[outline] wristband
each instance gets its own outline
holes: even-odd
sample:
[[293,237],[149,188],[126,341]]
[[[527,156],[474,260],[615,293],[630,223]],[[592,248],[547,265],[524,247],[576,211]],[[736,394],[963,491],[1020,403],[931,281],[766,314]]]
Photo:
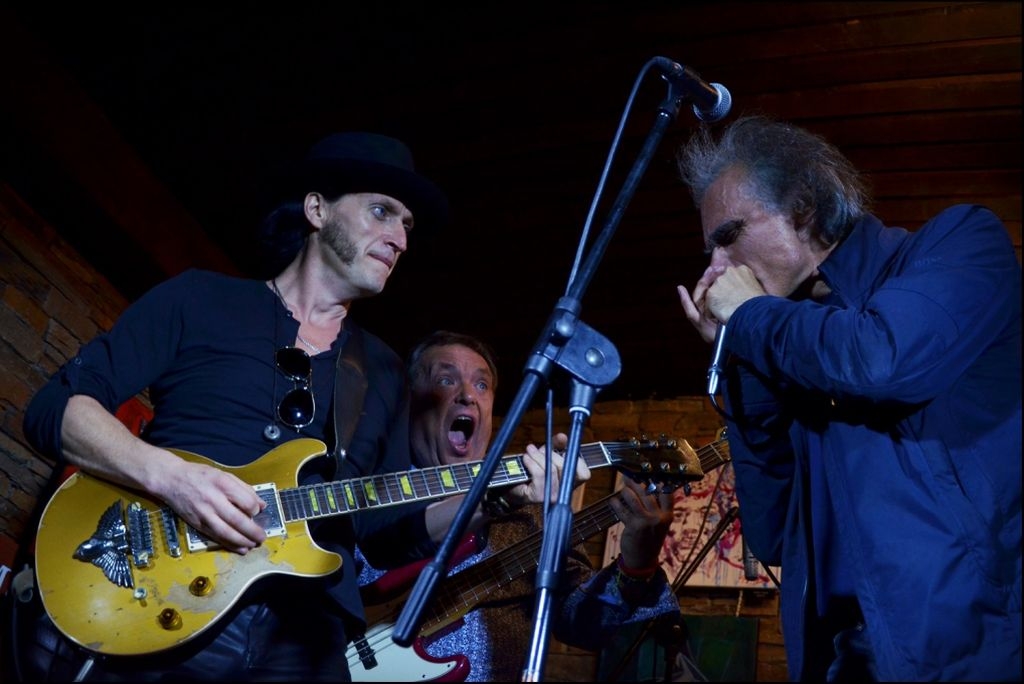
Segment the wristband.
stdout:
[[629,580],[636,581],[641,581],[645,582],[651,579],[656,573],[660,566],[658,563],[648,567],[639,569],[628,568],[625,564],[621,553],[617,559],[617,569],[620,575]]

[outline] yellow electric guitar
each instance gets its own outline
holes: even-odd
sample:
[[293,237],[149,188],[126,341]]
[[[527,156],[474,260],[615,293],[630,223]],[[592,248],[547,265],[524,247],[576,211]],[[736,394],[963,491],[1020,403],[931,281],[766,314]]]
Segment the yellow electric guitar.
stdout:
[[[299,486],[299,469],[309,460],[326,455],[325,443],[312,439],[298,439],[280,445],[245,467],[228,467],[187,451],[173,450],[179,457],[227,470],[252,485],[268,506],[255,518],[268,534],[265,543],[243,556],[219,548],[177,517],[167,506],[140,493],[81,472],[74,473],[54,493],[41,516],[36,541],[36,578],[44,608],[56,627],[72,641],[90,651],[110,655],[139,655],[166,650],[187,642],[215,624],[257,580],[273,574],[313,577],[328,575],[341,567],[341,557],[318,546],[309,533],[307,520],[465,493],[472,487],[480,461]],[[695,455],[670,442],[629,440],[581,445],[580,457],[591,469],[610,465],[652,480],[696,481],[704,477]],[[502,457],[488,486],[497,487],[527,482],[530,478],[520,455]]]

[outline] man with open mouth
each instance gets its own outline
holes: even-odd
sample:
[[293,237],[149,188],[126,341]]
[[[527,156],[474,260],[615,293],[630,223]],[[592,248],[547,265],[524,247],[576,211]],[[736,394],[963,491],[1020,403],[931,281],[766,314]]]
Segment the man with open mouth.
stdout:
[[[611,503],[619,519],[625,523],[620,560],[595,573],[582,547],[571,549],[564,562],[561,599],[553,617],[553,635],[562,642],[590,650],[599,650],[624,625],[646,622],[660,616],[681,616],[678,602],[657,559],[672,517],[672,494],[665,489],[650,494],[645,486],[627,478],[627,487]],[[492,414],[498,377],[491,348],[472,336],[440,330],[423,339],[411,352],[407,365],[410,390],[410,436],[414,463],[421,468],[484,460],[492,434]],[[470,662],[466,681],[520,681],[534,622],[535,573],[527,572],[513,579],[489,584],[485,598],[458,621],[422,640],[421,644],[429,656],[442,662],[463,656]],[[489,490],[487,499],[474,513],[467,528],[477,545],[457,558],[449,576],[478,563],[542,530],[545,473],[543,449],[529,444],[522,459],[532,479],[527,483]],[[425,516],[429,527],[453,516],[440,514],[440,507],[452,507],[452,515],[462,503],[462,496],[430,504],[436,514]],[[557,498],[563,458],[557,451],[552,455],[555,479],[550,490],[552,502]],[[383,573],[365,565],[359,579],[364,586],[379,578]],[[576,475],[579,482],[590,478],[589,467],[580,458]],[[552,441],[556,449],[566,447],[567,435],[557,434]],[[518,560],[536,563],[537,559],[517,554]],[[381,657],[395,657],[391,645]],[[430,529],[432,537],[444,531]],[[357,668],[353,679],[361,678]]]

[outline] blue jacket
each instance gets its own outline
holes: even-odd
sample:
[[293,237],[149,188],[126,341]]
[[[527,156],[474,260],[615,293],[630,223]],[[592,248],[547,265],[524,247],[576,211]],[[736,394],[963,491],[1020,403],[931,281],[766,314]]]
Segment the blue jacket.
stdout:
[[[913,233],[864,217],[819,269],[833,293],[823,302],[763,296],[746,302],[731,316],[725,343],[733,361],[725,372],[729,435],[745,535],[752,552],[763,562],[781,565],[782,621],[791,679],[821,678],[830,643],[813,644],[825,632],[818,606],[829,593],[855,594],[864,616],[881,680],[1020,680],[1021,667],[1021,269],[1004,226],[988,209],[962,204],[946,210]],[[807,522],[812,513],[820,520],[823,510],[829,520],[825,531]]]

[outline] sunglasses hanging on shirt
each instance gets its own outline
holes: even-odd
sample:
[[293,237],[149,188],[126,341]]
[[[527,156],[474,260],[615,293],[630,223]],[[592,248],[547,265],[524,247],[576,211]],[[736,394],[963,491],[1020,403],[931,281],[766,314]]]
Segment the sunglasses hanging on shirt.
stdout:
[[[315,415],[315,402],[311,387],[312,364],[309,355],[302,349],[291,346],[279,348],[275,353],[275,363],[277,370],[293,383],[293,388],[286,393],[276,407],[276,416],[281,423],[295,430],[303,428],[311,424]],[[281,435],[280,428],[275,424],[268,424],[264,430],[264,437],[270,441],[277,441]]]
[[278,370],[287,378],[293,382],[293,389],[286,393],[277,407],[277,415],[282,423],[294,429],[299,429],[312,424],[315,413],[315,403],[311,388],[312,365],[310,357],[305,351],[296,347],[289,346],[278,349],[275,354],[275,362]]

